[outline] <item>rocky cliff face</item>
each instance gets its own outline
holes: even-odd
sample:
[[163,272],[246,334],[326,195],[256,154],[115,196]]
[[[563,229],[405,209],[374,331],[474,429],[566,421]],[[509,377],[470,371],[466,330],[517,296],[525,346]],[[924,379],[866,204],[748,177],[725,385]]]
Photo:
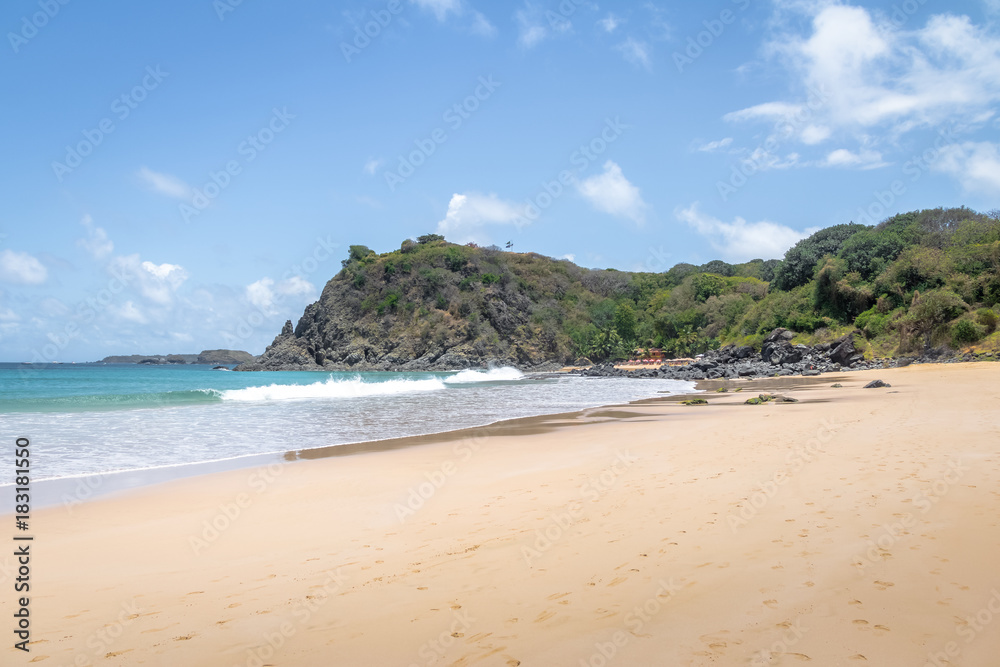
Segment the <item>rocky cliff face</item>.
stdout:
[[[494,365],[509,365],[532,370],[557,369],[572,359],[572,343],[566,335],[531,318],[541,307],[554,308],[555,299],[535,273],[529,289],[518,274],[526,267],[555,275],[568,270],[559,262],[544,257],[503,253],[504,259],[494,261],[488,250],[451,245],[441,246],[345,262],[345,269],[327,283],[319,300],[308,306],[295,327],[289,320],[265,352],[254,361],[242,364],[235,370],[395,370],[406,371],[451,370]],[[559,291],[559,280],[553,279],[551,289]]]

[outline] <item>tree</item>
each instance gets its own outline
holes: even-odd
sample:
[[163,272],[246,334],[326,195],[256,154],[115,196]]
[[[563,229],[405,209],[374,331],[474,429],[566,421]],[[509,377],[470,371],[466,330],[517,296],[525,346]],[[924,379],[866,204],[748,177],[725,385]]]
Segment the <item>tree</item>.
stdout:
[[721,260],[713,260],[701,266],[701,271],[705,273],[711,273],[726,277],[732,277],[735,273],[734,266]]
[[445,240],[445,237],[443,235],[435,234],[426,234],[418,237],[416,241],[420,244],[425,244],[432,243]]
[[843,244],[855,234],[869,228],[862,224],[848,223],[829,227],[818,231],[807,238],[800,241],[787,251],[783,262],[774,271],[774,286],[778,289],[786,291],[805,284],[811,280],[817,264],[824,255],[836,255]]
[[356,261],[360,261],[372,255],[376,255],[374,251],[364,245],[351,245],[349,248],[349,254],[348,258],[342,261],[342,267],[346,268],[350,264]]
[[932,333],[935,327],[950,321],[965,312],[968,308],[967,304],[956,294],[946,289],[926,291],[923,295],[915,293],[910,307],[905,319],[906,328],[914,334],[923,335],[925,347],[930,345]]
[[695,299],[699,302],[704,303],[710,296],[717,296],[722,294],[726,287],[726,283],[725,279],[718,275],[711,273],[700,273],[693,276],[692,283]]
[[630,346],[635,342],[637,335],[637,318],[631,303],[627,302],[623,302],[617,306],[614,317],[614,328],[622,340],[625,345]]
[[677,333],[678,334],[673,346],[676,353],[682,357],[686,357],[695,352],[699,341],[699,337],[696,331],[690,327],[686,327]]
[[606,360],[615,360],[625,358],[627,355],[626,347],[620,336],[614,329],[609,327],[597,333],[592,339],[589,347],[588,354],[592,359],[601,361]]
[[893,261],[899,256],[906,244],[900,233],[890,228],[880,230],[876,229],[866,229],[854,235],[843,243],[839,254],[847,263],[847,271],[859,273],[863,279],[868,280],[878,275]]

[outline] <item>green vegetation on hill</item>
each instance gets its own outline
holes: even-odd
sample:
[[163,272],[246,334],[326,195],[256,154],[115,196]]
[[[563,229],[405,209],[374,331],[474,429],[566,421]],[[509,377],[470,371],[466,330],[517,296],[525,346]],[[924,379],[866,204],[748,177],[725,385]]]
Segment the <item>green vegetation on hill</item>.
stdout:
[[924,210],[897,215],[873,227],[847,223],[824,229],[794,245],[781,260],[755,260],[737,265],[715,260],[704,265],[679,264],[662,273],[635,273],[612,270],[592,270],[532,253],[505,252],[494,246],[454,245],[435,233],[404,241],[399,250],[379,255],[363,245],[351,246],[340,273],[328,283],[319,302],[309,307],[293,334],[282,335],[262,358],[264,367],[295,364],[397,366],[420,359],[422,364],[496,360],[535,364],[554,361],[566,363],[582,355],[597,360],[622,358],[637,349],[659,347],[676,356],[688,356],[730,343],[759,346],[765,335],[778,326],[797,332],[796,342],[819,343],[858,329],[866,340],[858,344],[870,356],[907,354],[938,345],[1000,347],[995,308],[1000,301],[1000,215],[960,208]]

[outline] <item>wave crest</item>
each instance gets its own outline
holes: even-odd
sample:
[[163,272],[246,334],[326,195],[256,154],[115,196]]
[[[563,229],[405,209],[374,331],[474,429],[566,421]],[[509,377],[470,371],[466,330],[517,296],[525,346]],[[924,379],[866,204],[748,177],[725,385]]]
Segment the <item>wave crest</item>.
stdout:
[[493,368],[485,371],[473,370],[470,369],[461,371],[454,375],[445,379],[445,382],[449,384],[460,384],[484,382],[505,381],[514,381],[523,379],[524,375],[517,369],[512,367],[503,367],[499,368]]
[[358,378],[337,380],[331,377],[325,381],[304,385],[271,385],[223,391],[221,395],[223,400],[248,402],[302,399],[350,398],[402,394],[433,391],[445,389],[444,383],[438,379],[414,380],[400,379],[377,382],[366,382]]

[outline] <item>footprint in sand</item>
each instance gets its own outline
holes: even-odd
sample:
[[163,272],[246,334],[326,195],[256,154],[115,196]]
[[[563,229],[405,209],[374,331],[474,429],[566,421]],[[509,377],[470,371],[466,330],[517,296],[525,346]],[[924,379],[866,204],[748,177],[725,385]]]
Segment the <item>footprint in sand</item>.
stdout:
[[107,658],[111,658],[119,656],[132,651],[134,649],[125,649],[127,650],[106,653],[104,657]]
[[29,662],[37,662],[48,659],[50,657],[46,655],[40,655],[28,661]]
[[890,632],[889,628],[883,625],[874,625],[874,633],[878,636]]
[[867,661],[867,659],[864,655],[860,654],[856,654],[852,656],[851,655],[849,659],[854,660],[860,660]]
[[555,613],[551,611],[544,611],[532,622],[539,623],[545,621],[555,616]]
[[769,607],[770,608],[774,608],[778,606],[778,601],[773,599],[769,599],[769,600],[762,601],[764,605]]
[[879,590],[885,590],[889,587],[895,586],[893,582],[885,582],[877,580],[873,582]]
[[861,619],[857,619],[852,621],[853,624],[861,626],[868,626],[869,622],[866,620]]
[[184,635],[173,638],[173,641],[186,641],[191,639],[198,634],[193,632],[186,635]]
[[626,581],[628,577],[617,577],[606,586],[611,587],[616,586]]

